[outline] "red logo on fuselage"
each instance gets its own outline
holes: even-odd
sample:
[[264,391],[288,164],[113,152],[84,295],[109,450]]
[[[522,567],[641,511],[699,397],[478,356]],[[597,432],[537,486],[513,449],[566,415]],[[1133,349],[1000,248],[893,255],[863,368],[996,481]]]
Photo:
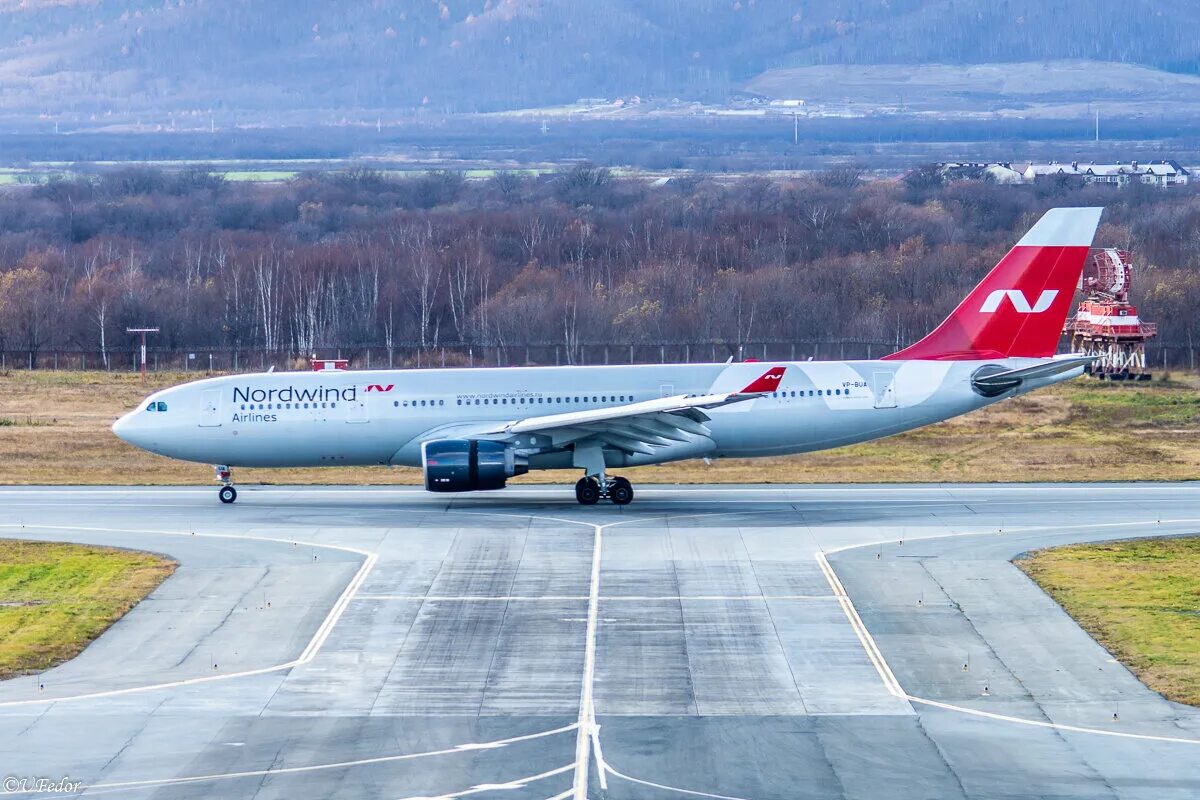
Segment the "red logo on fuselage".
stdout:
[[366,392],[390,392],[394,387],[393,383],[385,386],[376,384],[374,385],[368,385],[364,388]]

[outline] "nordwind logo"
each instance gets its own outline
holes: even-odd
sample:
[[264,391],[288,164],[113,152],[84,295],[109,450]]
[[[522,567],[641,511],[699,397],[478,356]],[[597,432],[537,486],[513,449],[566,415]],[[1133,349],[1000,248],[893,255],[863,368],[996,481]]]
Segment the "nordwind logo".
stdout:
[[980,309],[980,313],[991,313],[996,312],[1006,298],[1017,312],[1024,314],[1044,312],[1051,306],[1058,294],[1058,290],[1051,289],[1043,290],[1032,305],[1020,289],[998,289],[991,292],[985,300]]

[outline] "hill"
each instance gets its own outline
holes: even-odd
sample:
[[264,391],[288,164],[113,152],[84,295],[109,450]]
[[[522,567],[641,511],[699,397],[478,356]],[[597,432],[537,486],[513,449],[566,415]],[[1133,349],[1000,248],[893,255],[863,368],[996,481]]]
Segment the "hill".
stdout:
[[918,0],[852,4],[837,0],[610,0],[349,0],[335,4],[301,0],[0,0],[0,114],[124,115],[168,110],[199,115],[291,110],[335,113],[347,109],[428,109],[439,112],[491,111],[569,102],[581,97],[647,96],[720,102],[767,70],[838,64],[973,64],[1078,59],[1135,64],[1175,72],[1197,72],[1200,43],[1190,34],[1200,22],[1200,7],[1182,0],[1067,0],[1055,4],[1013,0],[995,3]]

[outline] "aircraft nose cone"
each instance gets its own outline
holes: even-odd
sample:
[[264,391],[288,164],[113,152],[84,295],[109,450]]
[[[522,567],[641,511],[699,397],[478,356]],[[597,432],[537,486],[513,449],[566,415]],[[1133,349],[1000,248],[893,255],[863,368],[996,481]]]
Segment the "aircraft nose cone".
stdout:
[[135,425],[131,414],[126,414],[114,422],[112,426],[112,431],[118,438],[135,445],[139,444],[134,434]]

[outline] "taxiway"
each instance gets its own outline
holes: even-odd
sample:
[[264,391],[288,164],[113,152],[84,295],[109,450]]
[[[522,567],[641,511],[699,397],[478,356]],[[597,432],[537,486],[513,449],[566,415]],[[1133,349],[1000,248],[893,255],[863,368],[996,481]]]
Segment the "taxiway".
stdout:
[[569,488],[531,487],[449,498],[406,489],[241,487],[238,503],[222,507],[211,488],[14,488],[0,490],[0,535],[108,544],[167,553],[181,563],[175,575],[73,661],[40,675],[0,683],[0,773],[83,781],[85,796],[276,798],[702,798],[760,800],[811,798],[1194,798],[1200,795],[1200,711],[1165,701],[1145,688],[1009,562],[1022,551],[1067,542],[1200,532],[1200,484],[1100,485],[641,487],[632,506],[577,507]]

